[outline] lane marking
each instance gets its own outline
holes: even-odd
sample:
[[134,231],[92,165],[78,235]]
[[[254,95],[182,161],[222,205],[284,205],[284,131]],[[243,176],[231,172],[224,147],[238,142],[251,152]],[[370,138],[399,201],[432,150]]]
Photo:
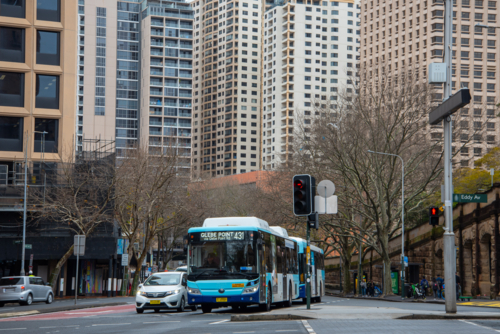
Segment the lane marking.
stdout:
[[0,331],[15,330],[25,330],[28,328],[11,328],[7,329],[0,329]]
[[44,328],[42,329],[55,328],[61,328],[74,327],[78,327],[81,325],[70,325],[66,326],[53,326],[43,327],[39,327],[40,329]]
[[216,322],[210,323],[212,325],[213,324],[217,324],[227,322],[231,319],[227,319],[225,320],[224,320]]
[[493,328],[477,324],[469,321],[463,320],[458,320],[468,324],[483,328],[491,330],[496,332],[500,332],[500,330],[497,330]]
[[255,331],[246,331],[244,332],[233,332],[233,334],[242,334],[251,333],[255,333]]
[[315,332],[309,324],[307,320],[302,320],[302,323],[307,331],[308,331],[309,334],[316,334]]
[[177,322],[181,322],[179,321],[157,321],[155,322],[143,322],[143,324],[147,324],[162,323],[168,323]]
[[276,330],[276,332],[295,332],[299,330],[297,330]]
[[109,326],[124,325],[129,325],[132,323],[120,323],[118,324],[94,324],[91,326]]

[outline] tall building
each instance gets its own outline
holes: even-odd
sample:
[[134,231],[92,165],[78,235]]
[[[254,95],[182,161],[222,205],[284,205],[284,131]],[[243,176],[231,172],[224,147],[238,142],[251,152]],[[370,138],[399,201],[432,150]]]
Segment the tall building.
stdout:
[[194,86],[193,107],[193,160],[192,175],[194,179],[235,174],[258,170],[260,158],[261,94],[261,62],[262,18],[263,8],[262,2],[253,0],[232,1],[198,0],[190,3],[195,11],[194,62],[195,71],[193,81]]
[[[282,2],[268,6],[264,15],[263,67],[262,160],[262,169],[270,170],[276,168],[281,163],[286,162],[292,153],[294,132],[303,131],[310,132],[311,116],[320,112],[313,110],[315,102],[330,107],[333,112],[337,109],[337,93],[346,90],[346,94],[353,94],[351,83],[359,56],[359,3],[353,0],[337,1],[310,1],[295,0],[288,2]],[[303,122],[299,127],[298,122]]]
[[[471,146],[463,148],[453,161],[463,167],[472,167],[474,160],[482,156],[490,149],[498,144],[499,134],[499,122],[496,117],[495,105],[500,94],[500,60],[497,30],[493,26],[498,26],[498,18],[500,14],[500,7],[497,1],[469,0],[455,0],[453,8],[453,54],[452,93],[463,87],[469,87],[473,99],[469,105],[455,114],[454,127],[462,131],[453,146],[469,142]],[[367,70],[368,80],[375,75],[374,68],[379,64],[384,64],[388,70],[395,73],[413,68],[419,71],[422,79],[426,80],[428,65],[435,62],[441,64],[444,51],[444,12],[445,8],[443,0],[425,1],[399,1],[361,0],[361,66]],[[437,139],[442,138],[442,124],[431,127],[431,137]],[[493,27],[488,29],[476,27],[479,22]],[[436,97],[437,102],[443,98],[440,92]]]
[[[34,174],[41,169],[58,161],[70,159],[73,151],[72,146],[75,140],[75,121],[76,59],[76,48],[77,24],[75,18],[77,2],[45,1],[25,0],[27,1],[1,1],[0,6],[0,187],[16,184],[24,178],[23,164],[25,153],[29,162],[29,174]],[[29,183],[37,183],[36,176],[32,177]]]
[[126,150],[138,145],[149,148],[151,154],[157,154],[168,147],[175,148],[181,160],[179,166],[189,170],[191,157],[192,61],[192,49],[193,11],[187,2],[172,0],[136,0],[132,1],[100,0],[79,0],[79,83],[78,90],[79,98],[77,106],[78,119],[76,124],[80,142],[85,138],[99,138],[116,140],[116,148],[118,156],[126,156]]

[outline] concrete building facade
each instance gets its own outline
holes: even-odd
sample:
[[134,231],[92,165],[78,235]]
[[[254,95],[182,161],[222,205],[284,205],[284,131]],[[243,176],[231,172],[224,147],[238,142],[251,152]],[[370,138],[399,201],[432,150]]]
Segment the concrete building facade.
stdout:
[[[459,155],[454,158],[455,166],[472,167],[475,159],[479,158],[499,142],[499,124],[496,107],[500,90],[500,61],[498,36],[499,32],[493,26],[497,26],[500,9],[499,1],[467,0],[456,0],[453,6],[453,54],[452,93],[463,87],[469,87],[472,97],[471,104],[454,115],[454,128],[460,131],[459,138],[454,141],[454,146],[460,146],[467,142],[470,146],[462,148]],[[410,69],[416,70],[422,80],[427,80],[428,65],[434,62],[441,63],[444,52],[444,12],[445,8],[443,0],[425,1],[397,1],[361,0],[361,67],[367,70],[367,80],[374,78],[377,65],[383,64],[388,71],[395,73]],[[441,140],[443,128],[442,124],[430,127],[431,137]],[[442,100],[442,84],[437,84],[438,93],[435,98],[436,103]],[[488,29],[474,26],[478,23],[492,26]]]
[[195,11],[194,62],[195,71],[193,81],[193,115],[193,160],[192,175],[194,179],[235,174],[258,170],[260,157],[261,81],[261,44],[263,3],[255,0],[231,1],[200,0],[190,3]]
[[279,164],[287,161],[293,151],[293,137],[303,131],[305,135],[310,131],[311,117],[319,115],[319,111],[314,111],[315,104],[327,105],[334,113],[339,92],[353,93],[351,81],[354,77],[359,54],[359,2],[351,1],[309,1],[295,0],[268,6],[264,16],[263,66],[262,127],[262,169],[266,170],[275,169]]

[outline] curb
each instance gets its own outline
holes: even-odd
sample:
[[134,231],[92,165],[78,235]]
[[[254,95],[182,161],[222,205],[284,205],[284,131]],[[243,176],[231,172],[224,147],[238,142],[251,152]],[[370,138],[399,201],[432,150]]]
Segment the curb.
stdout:
[[402,320],[500,320],[500,315],[492,314],[494,315],[471,315],[449,314],[438,315],[426,314],[409,314],[411,315],[402,316],[395,319]]
[[79,305],[65,306],[57,307],[46,309],[35,310],[20,312],[6,313],[0,314],[0,319],[4,319],[14,317],[34,315],[59,312],[68,311],[74,310],[85,309],[100,307],[119,306],[123,305],[127,305],[127,302],[115,302],[111,303],[105,303],[97,305]]
[[230,321],[235,322],[254,321],[258,321],[269,320],[273,321],[280,320],[313,320],[317,318],[310,317],[306,316],[302,316],[291,314],[253,314],[251,315],[232,315]]

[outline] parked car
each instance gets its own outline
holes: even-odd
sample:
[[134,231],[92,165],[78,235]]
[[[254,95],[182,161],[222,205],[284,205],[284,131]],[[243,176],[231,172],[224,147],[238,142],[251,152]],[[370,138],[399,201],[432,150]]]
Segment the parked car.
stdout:
[[54,296],[51,288],[48,283],[45,283],[41,277],[15,276],[5,277],[0,279],[0,307],[3,307],[5,303],[10,303],[17,302],[21,305],[30,305],[34,302],[44,301],[48,304],[52,303],[54,299]]
[[176,268],[175,271],[180,272],[187,272],[187,266],[180,266]]
[[144,283],[139,285],[139,289],[136,296],[136,309],[137,313],[142,313],[146,310],[154,310],[154,312],[158,312],[162,309],[175,309],[180,312],[182,312],[188,307],[194,311],[198,310],[196,305],[186,305],[188,300],[187,292],[186,288],[187,284],[187,274],[182,272],[162,272],[152,274]]

